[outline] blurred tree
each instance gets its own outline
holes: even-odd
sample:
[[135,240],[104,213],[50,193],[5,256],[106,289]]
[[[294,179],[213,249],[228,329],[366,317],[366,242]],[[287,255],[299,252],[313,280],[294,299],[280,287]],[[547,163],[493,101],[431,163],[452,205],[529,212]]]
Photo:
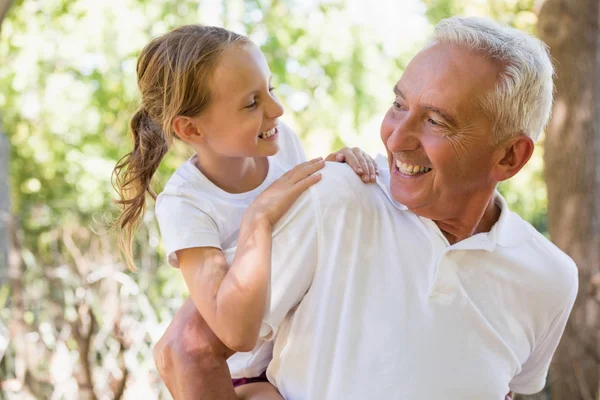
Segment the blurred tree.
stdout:
[[[1,117],[0,113],[0,287],[7,281],[8,275],[8,266],[10,242],[9,237],[10,211],[9,180],[9,142],[2,128]],[[0,318],[0,360],[2,360],[6,351],[8,346],[9,336],[6,327]],[[13,0],[0,0],[0,33],[3,20],[7,14]],[[2,380],[0,377],[0,386]]]
[[2,22],[4,19],[13,1],[14,0],[0,0],[0,28],[2,23]]
[[461,2],[456,0],[423,0],[423,3],[427,6],[426,15],[431,22],[435,24],[441,20],[455,15],[459,15],[463,13],[463,8]]
[[540,36],[548,45],[555,61],[556,75],[556,93],[552,119],[546,131],[545,173],[548,190],[548,220],[551,239],[572,257],[578,266],[580,284],[577,302],[553,364],[551,389],[553,399],[586,400],[599,398],[600,394],[600,172],[600,92],[598,86],[600,79],[600,27],[599,23],[600,3],[596,0],[546,0],[540,10],[538,28]]
[[[9,144],[5,134],[3,131],[1,121],[1,114],[0,116],[0,285],[7,277],[9,239],[8,228],[10,211],[9,192],[8,178],[9,160]],[[12,3],[12,0],[0,0],[0,33],[1,31],[2,23]],[[0,358],[2,358],[2,351],[0,351]]]

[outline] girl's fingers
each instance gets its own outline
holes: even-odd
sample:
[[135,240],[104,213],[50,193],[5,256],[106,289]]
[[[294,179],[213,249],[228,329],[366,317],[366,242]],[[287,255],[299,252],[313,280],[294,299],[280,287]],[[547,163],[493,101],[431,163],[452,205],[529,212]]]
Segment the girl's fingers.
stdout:
[[320,157],[300,164],[291,170],[286,173],[288,179],[294,184],[321,169],[325,166],[325,161]]
[[367,164],[370,178],[370,181],[373,182],[376,180],[376,175],[378,174],[376,162],[368,155],[369,154],[363,153],[364,156]]
[[365,171],[364,167],[363,167],[357,157],[352,151],[349,151],[344,154],[345,158],[345,162],[359,175],[363,175]]
[[308,165],[303,168],[300,172],[300,177],[298,180],[305,178],[307,176],[311,175],[317,171],[325,167],[325,162],[320,156],[318,159],[312,160],[312,162]]
[[325,161],[338,162],[344,162],[344,155],[341,150],[338,152],[332,153],[328,155],[325,159]]
[[361,176],[362,174],[362,180],[366,183],[371,181],[370,175],[371,175],[367,158],[368,157],[361,149],[357,148],[352,148],[352,152],[355,157],[359,165],[358,169],[362,170]]
[[320,181],[322,177],[322,173],[315,173],[311,175],[306,177],[298,182],[294,185],[292,190],[296,195],[296,197],[303,193],[306,190],[311,186],[315,184]]

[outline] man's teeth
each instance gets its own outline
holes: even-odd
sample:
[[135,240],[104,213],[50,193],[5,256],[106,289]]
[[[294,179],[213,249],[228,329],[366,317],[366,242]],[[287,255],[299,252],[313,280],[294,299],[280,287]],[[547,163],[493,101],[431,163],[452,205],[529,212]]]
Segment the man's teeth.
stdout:
[[406,175],[415,175],[415,174],[428,172],[432,169],[431,168],[414,165],[407,164],[399,161],[396,161],[396,165],[400,172]]
[[260,134],[259,133],[259,138],[268,138],[272,136],[276,133],[277,133],[277,127],[273,127],[273,128]]

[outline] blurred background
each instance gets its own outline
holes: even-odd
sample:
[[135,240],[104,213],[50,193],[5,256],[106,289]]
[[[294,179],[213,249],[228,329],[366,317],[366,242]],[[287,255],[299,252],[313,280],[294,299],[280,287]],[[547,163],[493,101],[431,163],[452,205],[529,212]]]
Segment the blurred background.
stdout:
[[[187,292],[179,273],[166,263],[152,204],[136,240],[138,272],[128,272],[120,258],[109,226],[116,212],[110,174],[117,160],[130,150],[127,123],[138,103],[135,70],[137,54],[151,38],[183,24],[196,23],[219,25],[250,36],[264,50],[274,76],[276,91],[285,106],[284,120],[298,132],[309,156],[325,155],[343,145],[359,146],[374,154],[384,151],[379,138],[379,123],[393,99],[392,88],[410,59],[426,41],[436,21],[452,15],[482,15],[535,34],[547,41],[557,68],[557,92],[552,121],[526,169],[500,188],[512,208],[574,258],[580,269],[580,296],[551,370],[547,388],[536,399],[569,400],[599,400],[600,348],[600,96],[598,85],[600,74],[600,5],[598,0],[329,0],[0,0],[0,175],[0,399],[170,399],[160,382],[151,357],[152,343],[159,338]],[[184,147],[174,149],[164,161],[154,182],[157,192],[188,154]]]

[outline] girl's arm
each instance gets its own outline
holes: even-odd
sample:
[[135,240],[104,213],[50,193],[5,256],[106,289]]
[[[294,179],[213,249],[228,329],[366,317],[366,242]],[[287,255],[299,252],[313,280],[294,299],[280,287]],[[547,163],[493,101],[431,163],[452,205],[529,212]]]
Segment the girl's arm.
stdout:
[[212,247],[192,248],[178,251],[177,254],[182,272],[193,302],[215,334],[226,346],[235,351],[248,351],[254,348],[265,309],[270,275],[271,227],[268,221],[256,219],[251,221],[242,222],[236,254],[231,266],[229,266],[222,251]]
[[230,268],[222,251],[212,247],[198,247],[176,251],[179,264],[193,301],[202,316],[218,338],[229,348],[236,351],[249,351],[255,347],[266,306],[271,269],[271,228],[289,208],[302,192],[320,180],[320,174],[315,173],[325,165],[323,159],[317,159],[299,165],[277,180],[255,199],[245,212],[241,223],[237,249]]

